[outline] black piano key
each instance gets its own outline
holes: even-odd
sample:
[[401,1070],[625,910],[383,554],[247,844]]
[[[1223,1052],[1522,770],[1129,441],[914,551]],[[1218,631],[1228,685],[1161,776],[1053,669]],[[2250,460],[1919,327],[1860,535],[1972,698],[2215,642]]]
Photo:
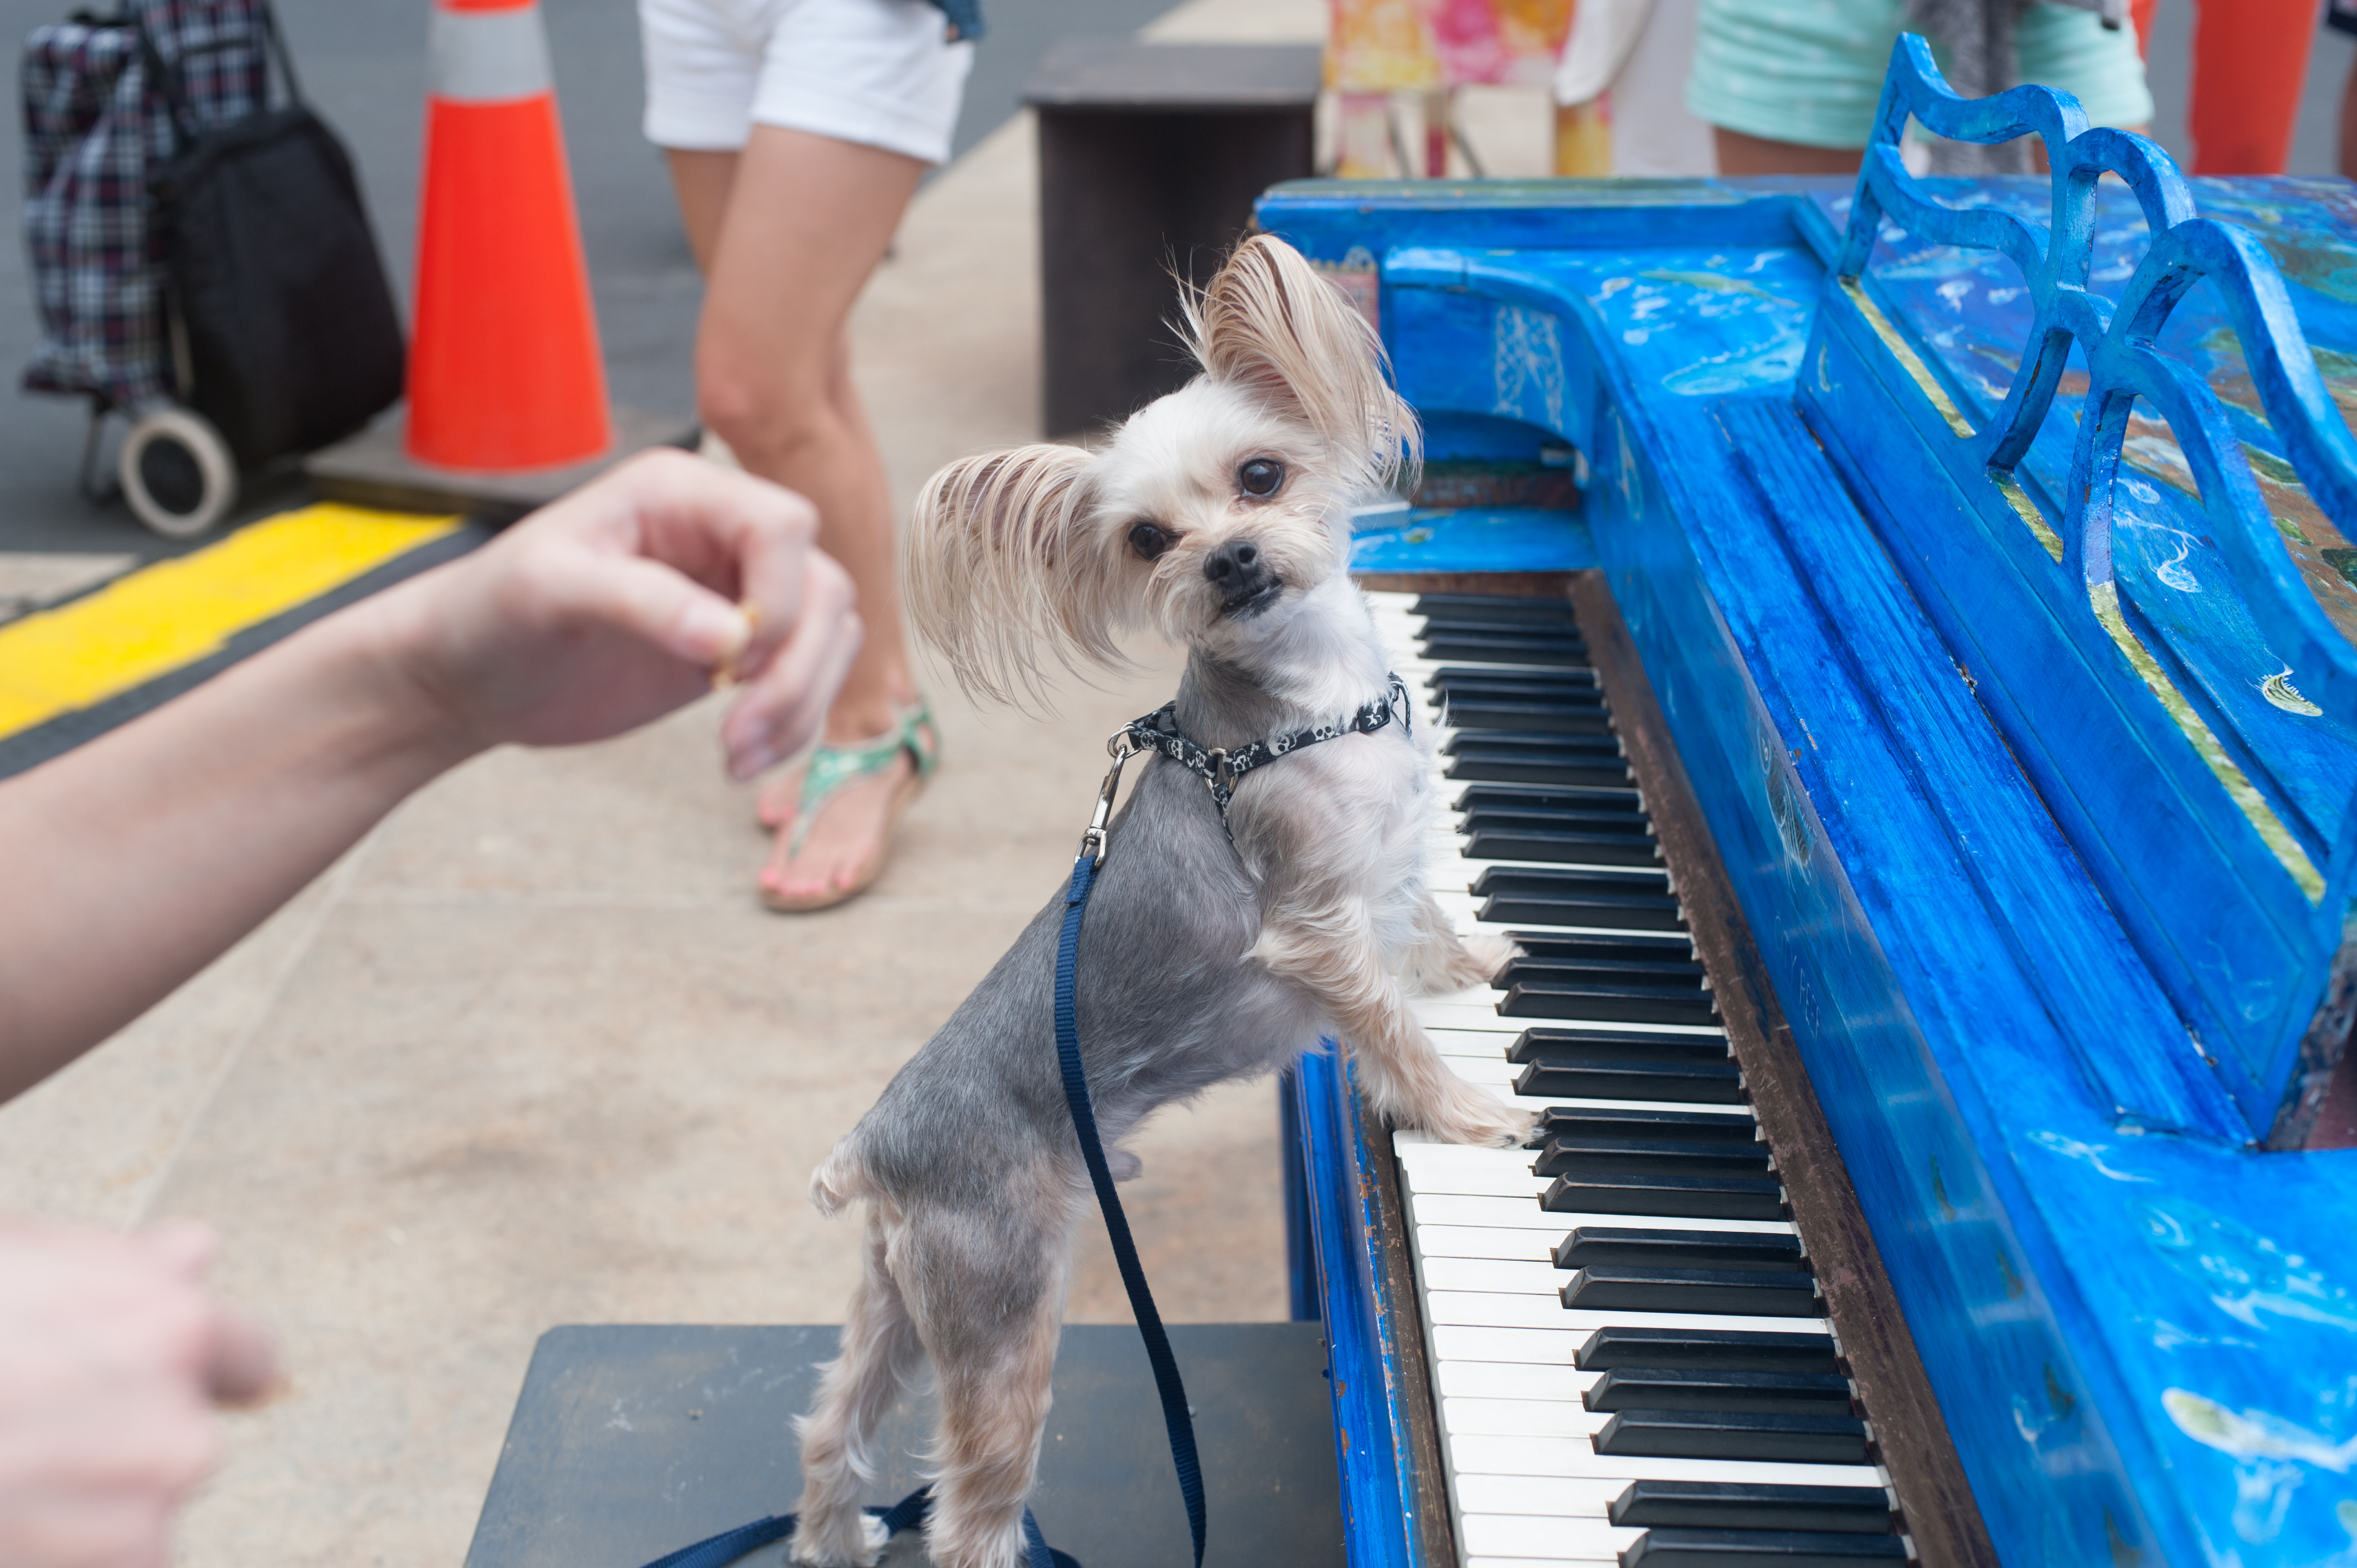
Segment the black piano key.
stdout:
[[1717,1017],[1712,995],[1689,986],[1620,984],[1538,976],[1513,979],[1498,1006],[1501,1016],[1580,1019],[1612,1022],[1708,1025]]
[[1701,993],[1706,975],[1704,966],[1686,958],[1660,955],[1641,956],[1625,949],[1587,956],[1537,955],[1524,951],[1510,961],[1492,983],[1494,989],[1507,989],[1517,979],[1594,979],[1620,983],[1679,988]]
[[1900,1536],[1845,1533],[1651,1529],[1620,1556],[1620,1568],[1859,1568],[1863,1564],[1907,1562],[1904,1543]]
[[1595,1413],[1645,1409],[1755,1413],[1802,1413],[1850,1414],[1852,1394],[1848,1380],[1837,1375],[1739,1371],[1615,1369],[1598,1379],[1583,1395],[1584,1407]]
[[[1548,747],[1522,744],[1492,744],[1495,736],[1454,736],[1447,747],[1446,777],[1458,780],[1570,786],[1609,786],[1623,783],[1629,776],[1626,764],[1615,746],[1565,745]],[[1581,737],[1550,736],[1542,738],[1570,743]]]
[[1584,644],[1576,637],[1551,637],[1539,630],[1480,630],[1449,626],[1435,628],[1428,623],[1426,631],[1418,638],[1418,651],[1426,658],[1438,661],[1470,661],[1565,668],[1585,668],[1590,663]]
[[1808,1267],[1799,1239],[1794,1235],[1735,1231],[1699,1231],[1583,1226],[1575,1229],[1553,1251],[1555,1267],[1566,1270],[1598,1266],[1676,1267],[1799,1272]]
[[1449,699],[1442,722],[1458,730],[1506,730],[1580,736],[1610,734],[1611,723],[1608,710],[1599,703],[1577,703],[1543,699],[1512,700],[1497,697],[1469,695]]
[[1412,614],[1430,618],[1437,617],[1480,624],[1576,628],[1573,608],[1567,600],[1542,596],[1498,596],[1448,593],[1420,594],[1412,607]]
[[1581,1370],[1607,1370],[1618,1368],[1788,1371],[1833,1374],[1839,1371],[1832,1337],[1823,1333],[1614,1326],[1596,1330],[1575,1354],[1575,1367]]
[[1618,1528],[1679,1527],[1704,1529],[1888,1534],[1894,1524],[1888,1493],[1881,1488],[1725,1482],[1645,1480],[1631,1482],[1610,1505],[1609,1521]]
[[1526,1066],[1515,1080],[1516,1096],[1556,1101],[1575,1099],[1631,1100],[1703,1104],[1740,1104],[1742,1092],[1740,1071],[1731,1060],[1717,1062],[1679,1062],[1675,1061],[1586,1062],[1575,1065],[1538,1061]]
[[1567,806],[1548,811],[1484,805],[1461,811],[1458,825],[1461,832],[1478,832],[1555,834],[1568,833],[1592,837],[1615,837],[1651,842],[1649,819],[1640,811]]
[[1783,1218],[1781,1184],[1774,1178],[1739,1176],[1687,1176],[1634,1173],[1619,1176],[1557,1176],[1542,1197],[1542,1206],[1547,1212],[1578,1212],[1770,1220]]
[[1660,1172],[1693,1175],[1768,1175],[1770,1151],[1762,1143],[1695,1142],[1558,1133],[1544,1144],[1534,1165],[1534,1175],[1544,1176]]
[[1674,1111],[1631,1107],[1552,1107],[1543,1112],[1534,1137],[1527,1146],[1537,1150],[1555,1136],[1658,1138],[1686,1142],[1748,1144],[1757,1141],[1757,1123],[1749,1113]]
[[1626,958],[1639,962],[1691,961],[1694,951],[1690,939],[1676,936],[1639,933],[1569,934],[1510,930],[1506,935],[1526,958],[1560,958],[1569,960]]
[[1541,896],[1524,893],[1503,893],[1488,897],[1476,913],[1480,921],[1495,924],[1532,924],[1611,929],[1684,931],[1685,926],[1674,898],[1660,896],[1598,892],[1574,895]]
[[1435,669],[1425,680],[1425,690],[1437,693],[1473,693],[1523,697],[1562,697],[1591,703],[1600,697],[1600,683],[1593,668],[1512,669],[1496,666],[1443,666]]
[[1619,1457],[1635,1456],[1805,1463],[1863,1464],[1868,1459],[1866,1423],[1848,1415],[1741,1413],[1627,1409],[1615,1413],[1592,1439],[1596,1453]]
[[1451,809],[1458,812],[1492,811],[1545,813],[1557,811],[1610,812],[1647,822],[1637,790],[1624,786],[1553,786],[1472,783],[1460,791]]
[[1472,882],[1470,893],[1486,900],[1479,915],[1482,920],[1503,924],[1522,923],[1639,929],[1684,930],[1684,923],[1678,901],[1661,879],[1634,872],[1563,870],[1548,867],[1491,866]]
[[1699,1031],[1633,1031],[1586,1029],[1542,1026],[1524,1029],[1505,1049],[1509,1062],[1570,1066],[1606,1061],[1721,1062],[1730,1058],[1725,1036]]
[[1786,1317],[1822,1317],[1824,1309],[1811,1272],[1690,1269],[1598,1265],[1577,1270],[1561,1289],[1560,1299],[1566,1308],[1595,1311],[1626,1311]]
[[1570,865],[1644,865],[1658,864],[1660,856],[1655,840],[1641,834],[1583,832],[1477,826],[1468,828],[1469,838],[1464,854],[1476,860],[1513,860]]

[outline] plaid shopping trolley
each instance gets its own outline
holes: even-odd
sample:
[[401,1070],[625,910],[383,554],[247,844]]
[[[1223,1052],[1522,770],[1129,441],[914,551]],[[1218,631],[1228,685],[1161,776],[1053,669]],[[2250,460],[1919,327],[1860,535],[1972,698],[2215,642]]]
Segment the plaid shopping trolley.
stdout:
[[[400,396],[402,335],[348,155],[304,103],[265,0],[133,0],[108,15],[83,11],[29,35],[21,64],[27,180],[24,220],[43,336],[22,382],[28,390],[89,397],[92,413],[80,476],[85,495],[105,499],[100,461],[109,415],[131,422],[113,466],[123,494],[148,527],[176,538],[206,532],[234,503],[240,470],[327,444],[358,428]],[[283,83],[283,102],[273,103],[273,62]]]

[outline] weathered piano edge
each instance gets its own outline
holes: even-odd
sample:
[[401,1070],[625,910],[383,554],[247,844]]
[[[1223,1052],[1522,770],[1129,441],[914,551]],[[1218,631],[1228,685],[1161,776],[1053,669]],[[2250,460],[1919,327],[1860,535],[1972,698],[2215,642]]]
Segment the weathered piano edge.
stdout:
[[1329,1041],[1326,1053],[1303,1056],[1285,1076],[1281,1090],[1288,1165],[1297,1156],[1302,1183],[1297,1197],[1309,1231],[1317,1313],[1325,1326],[1346,1551],[1352,1568],[1458,1568],[1441,1456],[1437,1412],[1389,1132],[1364,1109],[1339,1049]]
[[1630,763],[1680,894],[1695,947],[1707,971],[1752,1109],[1775,1154],[1780,1177],[1825,1297],[1830,1325],[1864,1406],[1872,1412],[1875,1440],[1922,1568],[1996,1568],[1996,1555],[1904,1316],[1736,894],[1631,637],[1599,570],[1575,574],[1568,592]]

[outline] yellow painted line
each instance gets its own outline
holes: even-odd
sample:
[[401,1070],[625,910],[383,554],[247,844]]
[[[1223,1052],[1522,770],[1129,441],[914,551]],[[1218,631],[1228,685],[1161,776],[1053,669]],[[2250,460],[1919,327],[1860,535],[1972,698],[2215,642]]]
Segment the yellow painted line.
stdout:
[[206,549],[130,573],[80,600],[0,626],[0,735],[11,734],[115,695],[220,650],[235,633],[316,598],[402,554],[457,530],[462,520],[320,504],[265,519]]

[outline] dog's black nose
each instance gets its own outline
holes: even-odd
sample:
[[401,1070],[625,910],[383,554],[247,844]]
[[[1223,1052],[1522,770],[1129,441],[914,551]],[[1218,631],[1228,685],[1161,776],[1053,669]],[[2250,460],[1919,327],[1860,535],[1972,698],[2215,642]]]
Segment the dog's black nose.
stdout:
[[1224,588],[1241,586],[1259,575],[1259,551],[1250,541],[1238,540],[1230,542],[1210,555],[1204,562],[1203,573],[1211,583]]

